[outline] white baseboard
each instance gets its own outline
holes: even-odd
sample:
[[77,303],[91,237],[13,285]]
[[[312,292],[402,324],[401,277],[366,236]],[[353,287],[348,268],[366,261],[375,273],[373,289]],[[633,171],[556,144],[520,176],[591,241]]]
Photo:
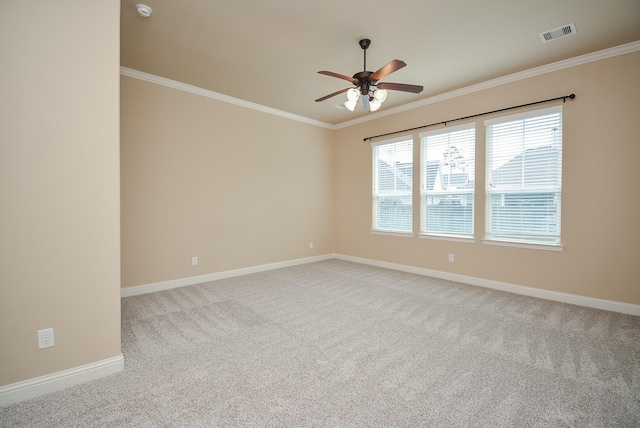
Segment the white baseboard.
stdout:
[[127,297],[192,285],[233,277],[293,266],[335,258],[333,254],[327,254],[325,255],[317,256],[267,264],[214,273],[210,274],[160,282],[142,285],[127,287],[121,289],[121,297]]
[[121,288],[121,297],[133,296],[185,286],[193,285],[216,280],[298,265],[335,258],[342,260],[385,268],[454,281],[522,295],[598,309],[638,316],[640,316],[640,305],[595,298],[535,288],[440,271],[340,254],[328,254],[319,256],[291,260],[221,272],[137,286]]
[[636,316],[640,316],[640,305],[631,304],[559,292],[512,284],[491,280],[451,273],[416,267],[339,254],[333,256],[338,259],[411,273],[454,281],[522,295],[598,309],[632,315]]
[[116,373],[124,369],[124,358],[122,354],[118,356],[86,365],[40,377],[0,387],[0,407],[4,407],[14,403],[34,398],[93,380]]

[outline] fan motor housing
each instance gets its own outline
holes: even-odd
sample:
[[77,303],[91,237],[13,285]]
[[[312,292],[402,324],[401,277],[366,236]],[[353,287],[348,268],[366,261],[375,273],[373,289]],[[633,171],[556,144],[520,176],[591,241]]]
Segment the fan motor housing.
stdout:
[[354,85],[360,88],[361,94],[366,95],[369,93],[370,86],[374,85],[378,82],[369,78],[374,72],[368,71],[362,71],[353,75],[353,78],[358,80],[358,83],[354,83]]

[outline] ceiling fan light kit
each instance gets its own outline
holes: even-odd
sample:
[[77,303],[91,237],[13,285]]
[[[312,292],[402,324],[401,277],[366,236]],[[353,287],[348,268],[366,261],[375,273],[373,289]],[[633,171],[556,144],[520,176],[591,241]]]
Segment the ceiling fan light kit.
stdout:
[[386,99],[388,95],[388,90],[394,90],[415,93],[419,93],[423,90],[423,86],[406,84],[383,82],[378,82],[388,75],[406,66],[403,61],[395,59],[374,72],[366,71],[366,51],[371,43],[371,39],[361,39],[359,43],[364,52],[364,70],[355,74],[351,77],[344,75],[328,71],[320,71],[317,73],[347,80],[353,84],[356,88],[346,88],[320,98],[315,100],[317,102],[323,101],[336,95],[347,92],[347,100],[344,104],[344,107],[353,112],[361,94],[363,103],[364,109],[371,112],[378,110]]
[[[369,105],[368,110],[371,111],[375,111],[379,109],[384,101],[387,97],[387,91],[382,89],[377,89],[363,97],[363,102],[368,102]],[[343,104],[349,111],[354,111],[358,101],[360,97],[360,91],[354,88],[350,88],[347,92],[347,101]]]
[[360,92],[356,89],[354,88],[350,88],[347,92],[347,100],[344,104],[347,109],[351,111],[354,111],[355,107],[360,96]]

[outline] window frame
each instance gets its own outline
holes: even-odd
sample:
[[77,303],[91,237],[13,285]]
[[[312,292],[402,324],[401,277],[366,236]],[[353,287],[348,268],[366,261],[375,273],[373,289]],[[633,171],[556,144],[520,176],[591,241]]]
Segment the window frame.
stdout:
[[[414,209],[413,196],[413,184],[415,143],[413,135],[405,135],[395,138],[371,143],[372,163],[372,172],[371,189],[372,193],[371,206],[371,233],[375,234],[410,237],[413,236],[413,229],[414,225],[413,216]],[[400,143],[409,143],[410,147],[410,154],[411,174],[410,189],[402,192],[381,192],[377,187],[379,174],[378,165],[378,151],[381,147],[395,145]],[[410,214],[409,218],[410,224],[409,230],[404,230],[380,227],[379,216],[379,207],[376,203],[380,197],[399,197],[409,198],[409,210]]]
[[[504,116],[488,119],[484,121],[486,137],[485,144],[485,222],[483,244],[555,251],[562,251],[563,247],[561,222],[562,223],[561,209],[562,203],[562,167],[563,159],[562,154],[564,142],[563,129],[563,112],[562,105],[555,106]],[[534,186],[528,187],[524,185],[519,188],[510,189],[504,188],[492,189],[492,168],[494,163],[490,158],[493,153],[491,133],[491,126],[539,118],[559,113],[559,139],[557,143],[558,159],[557,170],[553,171],[558,175],[556,187],[538,190]],[[526,194],[552,194],[557,205],[556,214],[557,220],[554,224],[558,234],[545,236],[533,234],[522,234],[520,239],[509,237],[512,233],[492,231],[492,199],[493,195],[513,196]],[[555,242],[540,240],[554,238]],[[526,152],[523,141],[522,155]],[[549,147],[552,147],[553,142],[551,138]],[[526,180],[523,173],[522,181]],[[523,233],[522,229],[517,232]],[[523,169],[525,168],[523,159]]]
[[[475,219],[476,197],[475,184],[476,186],[476,170],[477,164],[475,155],[477,143],[477,123],[474,121],[461,124],[423,132],[419,134],[420,148],[419,158],[420,170],[420,191],[419,214],[420,220],[419,237],[428,239],[449,240],[459,242],[475,243]],[[473,183],[473,187],[468,189],[454,189],[457,191],[429,191],[426,181],[426,174],[428,150],[428,143],[427,139],[430,137],[460,132],[461,131],[472,131],[473,135],[471,141],[467,141],[472,147],[472,159],[467,159],[471,166],[473,172],[469,178]],[[451,230],[438,232],[434,231],[427,231],[426,217],[428,214],[427,199],[430,195],[431,197],[446,196],[457,196],[466,197],[470,196],[471,224],[471,229],[469,233],[457,233]],[[438,170],[433,180],[437,180],[441,168],[439,164]],[[469,202],[464,204],[465,207]]]

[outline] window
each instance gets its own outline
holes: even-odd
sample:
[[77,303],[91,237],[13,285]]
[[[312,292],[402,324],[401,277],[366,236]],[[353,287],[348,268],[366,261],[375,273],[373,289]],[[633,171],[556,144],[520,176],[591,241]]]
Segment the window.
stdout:
[[475,124],[468,124],[420,134],[421,142],[421,170],[420,174],[421,204],[421,225],[420,232],[429,235],[438,235],[467,238],[472,238],[474,231],[473,217],[475,177]]
[[560,245],[561,204],[562,126],[562,107],[558,106],[542,110],[485,121],[487,132],[486,194],[486,239],[500,241]]
[[399,232],[412,232],[412,221],[413,139],[406,137],[402,139],[373,144],[373,230]]

